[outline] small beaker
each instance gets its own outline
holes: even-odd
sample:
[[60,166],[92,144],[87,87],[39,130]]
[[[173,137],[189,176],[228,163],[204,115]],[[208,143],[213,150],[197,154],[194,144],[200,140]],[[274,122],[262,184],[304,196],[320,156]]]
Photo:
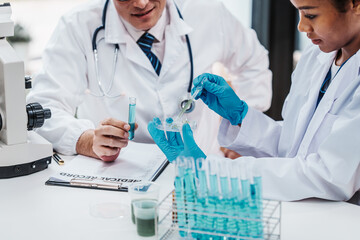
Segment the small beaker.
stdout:
[[158,218],[158,211],[157,204],[158,202],[154,200],[149,200],[145,199],[141,200],[140,200],[133,202],[134,213],[136,226],[138,235],[144,237],[156,236],[157,234]]
[[133,223],[135,223],[134,206],[133,206],[135,202],[147,200],[151,200],[156,202],[157,204],[159,197],[160,186],[157,184],[153,182],[147,181],[142,181],[133,184],[128,188],[129,196],[130,194],[131,204],[131,218]]

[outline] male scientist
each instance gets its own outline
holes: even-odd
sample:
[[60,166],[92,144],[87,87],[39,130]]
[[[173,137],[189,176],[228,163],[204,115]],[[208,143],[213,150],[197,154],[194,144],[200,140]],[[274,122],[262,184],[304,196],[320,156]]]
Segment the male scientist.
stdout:
[[[154,142],[147,131],[147,123],[155,116],[162,118],[173,117],[179,112],[184,100],[189,98],[192,85],[192,78],[204,72],[211,72],[212,65],[216,62],[222,62],[232,75],[231,84],[238,95],[251,106],[263,111],[269,108],[271,100],[271,73],[268,69],[268,60],[267,51],[260,45],[254,31],[244,27],[218,0],[185,0],[177,2],[173,0],[93,0],[73,10],[61,18],[43,54],[43,68],[34,80],[34,87],[28,95],[28,101],[41,103],[44,107],[52,109],[52,116],[38,132],[53,144],[54,149],[63,154],[81,154],[109,161],[115,160],[121,149],[127,146],[130,126],[128,122],[129,97],[136,97],[136,118],[137,126],[134,141],[141,142]],[[206,153],[219,149],[218,145],[214,148],[212,136],[216,136],[219,125],[219,118],[200,101],[185,112],[186,118],[198,124],[194,134],[199,144]]]

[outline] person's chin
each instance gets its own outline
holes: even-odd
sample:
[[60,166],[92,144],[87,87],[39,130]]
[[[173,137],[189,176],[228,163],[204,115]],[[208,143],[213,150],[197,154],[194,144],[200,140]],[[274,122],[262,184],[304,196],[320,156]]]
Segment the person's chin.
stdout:
[[142,19],[142,20],[135,17],[135,18],[132,19],[132,21],[130,21],[130,24],[135,28],[139,30],[146,31],[150,29],[155,26],[158,21],[158,19],[156,19],[153,17],[146,19]]
[[155,24],[153,24],[153,23],[149,21],[150,22],[145,22],[144,24],[144,22],[137,24],[133,24],[134,27],[139,30],[143,31],[147,31],[151,29]]
[[330,48],[325,46],[319,45],[318,45],[320,50],[325,53],[329,53],[334,51],[337,49]]

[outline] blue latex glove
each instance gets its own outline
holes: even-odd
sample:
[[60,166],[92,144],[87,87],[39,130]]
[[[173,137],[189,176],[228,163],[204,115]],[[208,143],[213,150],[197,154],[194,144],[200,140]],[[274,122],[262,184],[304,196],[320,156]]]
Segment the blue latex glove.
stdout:
[[192,130],[188,123],[187,123],[183,125],[182,130],[183,135],[184,149],[180,154],[181,156],[190,157],[190,156],[194,158],[195,160],[199,158],[206,158],[206,156],[200,148],[199,148],[194,139]]
[[[163,130],[160,130],[155,127],[160,124],[161,124],[161,122],[159,118],[154,118],[153,121],[148,122],[148,130],[151,136],[155,142],[165,155],[167,158],[169,162],[171,162],[175,160],[180,154],[184,149],[184,145],[181,136],[179,132],[166,132],[167,136],[167,139]],[[172,119],[167,119],[166,122],[172,121]]]
[[[162,123],[158,118],[154,118],[153,121],[149,122],[148,126],[148,130],[155,142],[166,156],[170,162],[174,161],[179,155],[188,157],[191,156],[195,159],[200,158],[206,158],[206,155],[202,151],[197,145],[193,137],[193,133],[189,125],[190,124],[184,124],[182,128],[184,143],[182,140],[181,136],[179,132],[166,132],[167,138],[165,136],[165,132],[156,128],[157,125]],[[172,121],[172,119],[167,119],[167,121]]]
[[216,75],[205,73],[195,78],[193,82],[194,86],[192,93],[196,90],[194,89],[203,83],[202,89],[195,99],[201,98],[204,103],[211,109],[224,118],[230,121],[231,125],[236,125],[241,124],[248,110],[248,105],[238,97],[234,91],[222,77]]

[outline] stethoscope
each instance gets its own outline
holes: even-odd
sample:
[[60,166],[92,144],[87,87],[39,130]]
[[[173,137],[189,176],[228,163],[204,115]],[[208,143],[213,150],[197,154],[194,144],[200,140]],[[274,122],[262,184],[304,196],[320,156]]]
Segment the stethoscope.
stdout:
[[[100,77],[98,61],[98,53],[96,40],[98,34],[101,30],[105,30],[106,16],[109,0],[106,0],[103,10],[102,15],[102,25],[95,29],[92,39],[92,43],[93,53],[95,65],[95,71],[98,85],[100,92],[100,96],[90,92],[93,96],[100,97],[116,98],[124,95],[123,93],[116,95],[111,95],[110,92],[114,81],[115,75],[115,71],[118,58],[119,46],[117,43],[115,44],[113,62],[112,61],[111,81],[108,88],[105,90],[102,85],[102,82]],[[188,87],[187,92],[187,98],[180,100],[179,106],[181,110],[185,107],[187,102],[190,101],[191,92],[193,77],[193,59],[190,41],[187,33],[185,36],[189,55],[190,65],[190,78]],[[190,106],[186,110],[185,112],[188,113],[193,111],[195,107],[195,102],[192,102]],[[176,6],[179,16],[182,20],[183,18],[177,6]]]

